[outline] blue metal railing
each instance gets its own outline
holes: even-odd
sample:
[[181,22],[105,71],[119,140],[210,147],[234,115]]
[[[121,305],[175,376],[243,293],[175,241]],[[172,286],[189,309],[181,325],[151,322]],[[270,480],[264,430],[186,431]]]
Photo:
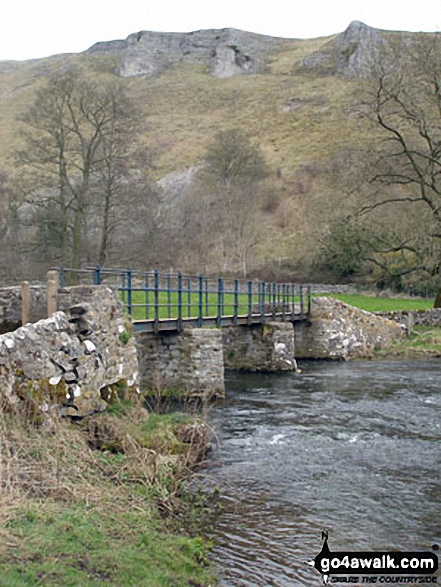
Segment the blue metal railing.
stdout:
[[98,267],[76,270],[58,267],[61,289],[70,283],[79,283],[107,284],[117,287],[126,310],[137,326],[156,331],[166,329],[179,331],[186,325],[198,326],[209,325],[220,327],[227,324],[250,324],[275,319],[283,321],[303,320],[309,316],[311,305],[311,291],[309,286],[273,282],[269,283],[260,281],[243,281],[221,277],[199,276],[186,275],[179,271],[164,273],[157,271],[145,272],[129,269],[109,269]]

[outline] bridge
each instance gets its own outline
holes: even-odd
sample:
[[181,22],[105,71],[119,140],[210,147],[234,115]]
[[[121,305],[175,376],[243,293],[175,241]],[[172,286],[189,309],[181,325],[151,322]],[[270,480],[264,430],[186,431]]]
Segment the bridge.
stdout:
[[107,284],[118,287],[121,299],[128,315],[132,318],[134,329],[140,332],[180,332],[189,327],[203,327],[248,326],[270,322],[296,322],[308,319],[311,307],[311,287],[302,284],[250,281],[200,275],[196,277],[179,272],[140,271],[129,269],[108,269],[97,266],[92,268],[80,269],[58,268],[60,289],[72,283],[91,283],[95,285]]

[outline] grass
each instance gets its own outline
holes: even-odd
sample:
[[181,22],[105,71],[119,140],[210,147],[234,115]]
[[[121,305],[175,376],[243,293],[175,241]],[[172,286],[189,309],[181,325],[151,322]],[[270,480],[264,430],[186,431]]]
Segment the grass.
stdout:
[[[146,291],[135,291],[132,292],[132,316],[133,320],[152,319],[155,317],[154,303],[154,293],[150,292],[147,298]],[[178,294],[174,292],[168,293],[160,291],[158,300],[159,314],[159,319],[172,318],[177,318],[178,314]],[[184,292],[182,296],[182,318],[199,316],[199,296],[198,292]],[[204,317],[217,316],[219,307],[218,304],[218,295],[215,293],[204,293],[202,303],[202,314]],[[236,306],[236,302],[234,293],[226,293],[223,295],[222,308],[222,315],[233,315]],[[237,300],[237,308],[239,316],[248,314],[249,308],[249,302],[248,295],[244,293],[239,293]],[[259,296],[253,294],[252,301],[253,306],[259,302]],[[299,301],[298,295],[295,301]]]
[[370,312],[416,310],[423,310],[432,309],[434,301],[433,299],[406,298],[391,298],[370,296],[355,294],[333,294],[332,297],[346,303],[363,310]]
[[214,584],[207,566],[207,544],[196,532],[191,536],[182,529],[187,525],[182,512],[191,516],[194,531],[198,515],[194,513],[191,499],[186,497],[185,477],[191,464],[193,448],[188,440],[188,429],[194,430],[194,419],[181,414],[162,416],[149,414],[138,406],[129,407],[126,401],[123,410],[91,416],[79,423],[53,421],[52,429],[35,428],[22,413],[0,412],[1,471],[0,516],[0,587],[60,586],[87,587],[98,584],[113,587],[174,587],[193,586],[207,587]]
[[209,584],[208,575],[201,565],[206,558],[205,546],[199,538],[192,539],[162,533],[157,529],[149,511],[134,504],[129,509],[125,503],[106,503],[104,499],[101,507],[91,507],[81,502],[61,504],[50,501],[46,503],[28,502],[26,506],[11,512],[5,530],[9,537],[9,547],[3,547],[3,555],[0,564],[0,587],[60,586],[85,587],[99,584],[108,586],[165,587]]

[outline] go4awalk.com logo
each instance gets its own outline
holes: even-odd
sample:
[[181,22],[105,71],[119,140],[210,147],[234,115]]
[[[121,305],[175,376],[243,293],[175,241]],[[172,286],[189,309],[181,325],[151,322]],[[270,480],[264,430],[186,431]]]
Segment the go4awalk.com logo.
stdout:
[[[435,584],[438,578],[432,575],[438,570],[438,556],[433,552],[396,552],[392,551],[366,552],[331,551],[328,544],[328,533],[322,532],[322,551],[312,560],[307,563],[314,568],[322,575],[324,584],[332,583],[391,584]],[[432,549],[437,550],[436,544]]]

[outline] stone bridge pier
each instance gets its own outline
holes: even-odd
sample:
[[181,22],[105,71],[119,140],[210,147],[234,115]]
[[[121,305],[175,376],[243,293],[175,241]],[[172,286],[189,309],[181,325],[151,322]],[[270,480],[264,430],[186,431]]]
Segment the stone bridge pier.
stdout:
[[180,332],[136,333],[136,343],[140,373],[140,388],[157,389],[175,388],[194,394],[201,392],[221,395],[225,394],[224,373],[225,369],[253,372],[271,372],[296,371],[297,367],[294,355],[294,331],[292,323],[271,322],[264,324],[245,326],[232,326],[221,328],[191,328]]

